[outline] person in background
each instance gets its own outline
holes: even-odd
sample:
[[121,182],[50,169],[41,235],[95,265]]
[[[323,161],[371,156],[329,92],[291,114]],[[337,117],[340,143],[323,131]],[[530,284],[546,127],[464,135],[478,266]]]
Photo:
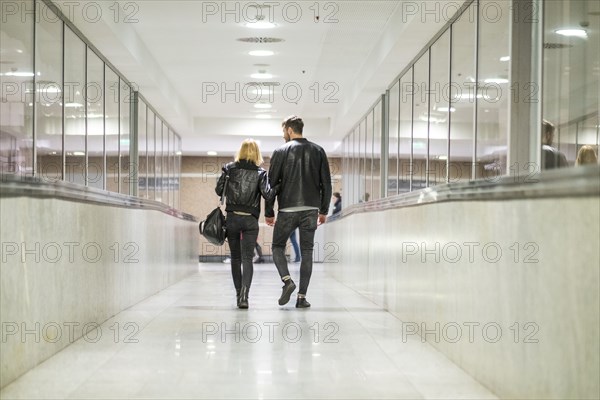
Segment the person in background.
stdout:
[[333,207],[332,216],[336,216],[337,214],[341,213],[342,205],[342,198],[340,193],[338,192],[334,192],[333,195],[332,199],[334,202]]
[[297,263],[301,261],[301,254],[297,239],[296,232],[296,230],[294,230],[291,235],[290,238],[291,243],[294,251],[295,256],[294,263]]
[[327,156],[322,147],[303,138],[304,121],[296,116],[290,116],[283,123],[283,132],[286,143],[273,152],[269,173],[270,180],[279,187],[277,197],[279,211],[275,222],[274,200],[266,201],[265,217],[267,225],[274,226],[273,239],[273,257],[281,279],[284,284],[278,305],[286,305],[296,287],[290,275],[285,254],[286,243],[292,232],[299,227],[301,253],[300,286],[295,308],[306,308],[311,306],[306,297],[312,271],[314,237],[317,226],[326,222],[332,192],[330,171]]
[[598,164],[598,159],[595,151],[592,146],[588,145],[583,145],[580,149],[578,153],[575,165],[577,166],[586,165],[594,165]]
[[[231,254],[231,268],[234,285],[236,290],[238,308],[248,309],[248,295],[253,275],[253,255],[259,231],[258,219],[260,215],[261,195],[268,201],[272,201],[276,194],[276,189],[270,187],[269,179],[266,171],[259,166],[264,162],[260,150],[256,142],[251,139],[245,139],[235,157],[235,162],[226,165],[217,183],[215,190],[220,197],[225,190],[227,219],[226,217],[227,237]],[[227,186],[224,190],[226,182]]]
[[542,170],[566,167],[568,167],[568,163],[564,154],[552,146],[553,140],[554,140],[555,126],[547,120],[543,120],[542,127],[542,145],[541,164]]

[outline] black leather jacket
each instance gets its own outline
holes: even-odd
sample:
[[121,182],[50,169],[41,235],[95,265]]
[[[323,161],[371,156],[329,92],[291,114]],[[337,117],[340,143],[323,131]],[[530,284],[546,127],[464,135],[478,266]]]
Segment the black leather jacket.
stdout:
[[[277,197],[279,209],[294,207],[314,207],[319,209],[319,213],[327,215],[332,194],[331,177],[327,156],[323,148],[303,138],[291,140],[273,153],[269,170],[269,179],[275,185],[279,185]],[[265,217],[274,217],[274,200],[266,202]]]
[[268,176],[265,170],[246,160],[241,160],[238,162],[233,162],[228,164],[222,168],[223,171],[217,183],[215,190],[217,195],[221,196],[225,185],[226,177],[229,176],[226,192],[226,211],[230,212],[238,211],[252,214],[254,217],[259,218],[261,206],[261,194],[267,201],[273,200],[276,194],[276,189],[270,187]]

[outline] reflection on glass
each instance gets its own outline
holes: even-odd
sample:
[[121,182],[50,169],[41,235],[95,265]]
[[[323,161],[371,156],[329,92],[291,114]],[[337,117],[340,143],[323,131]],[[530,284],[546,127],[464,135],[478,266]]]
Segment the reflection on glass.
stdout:
[[[584,146],[589,146],[598,154],[599,107],[600,51],[600,5],[598,1],[586,0],[570,1],[566,0],[544,1],[544,11],[543,118],[555,126],[556,130],[552,142],[545,140],[542,131],[542,144],[548,147],[542,149],[542,159],[548,159],[544,155],[550,151],[557,152],[566,157],[569,166],[574,166],[579,150]],[[558,163],[544,162],[541,169],[559,167]]]
[[86,45],[66,26],[65,31],[65,60],[64,77],[65,81],[63,99],[64,97],[65,129],[64,147],[65,155],[65,181],[82,185],[86,185],[86,172],[85,168],[86,162],[86,126],[84,93],[85,95],[85,75]]
[[429,155],[427,176],[429,186],[434,186],[446,182],[448,151],[448,147],[449,127],[451,115],[456,109],[450,108],[450,84],[449,80],[450,54],[450,31],[448,30],[431,46],[431,86],[429,104],[430,104],[429,115]]
[[[481,0],[479,23],[479,46],[478,59],[479,71],[478,75],[477,122],[476,178],[492,179],[507,174],[506,160],[507,156],[508,124],[509,120],[508,112],[511,94],[509,83],[509,75],[510,61],[505,61],[510,55],[509,35],[510,31],[510,1]],[[496,9],[495,13],[491,15],[490,9]],[[486,3],[490,4],[489,8]]]
[[138,160],[138,196],[142,198],[148,198],[147,171],[147,158],[148,154],[147,143],[147,127],[146,125],[147,109],[146,103],[140,99],[138,101]]
[[365,154],[365,196],[364,198],[366,202],[373,199],[374,188],[373,185],[373,149],[374,137],[373,126],[374,122],[373,115],[373,111],[371,111],[367,114],[366,121],[366,131]]
[[155,184],[156,196],[156,200],[161,202],[164,201],[163,188],[162,184],[163,174],[163,125],[162,120],[156,117],[156,133],[155,137],[156,143],[155,174],[156,172]]
[[475,71],[476,51],[475,47],[476,21],[471,16],[476,15],[474,9],[476,5],[472,4],[452,26],[452,42],[451,79],[450,98],[451,102],[450,106],[453,111],[451,115],[450,134],[450,147],[448,169],[448,177],[450,183],[470,180],[472,176],[474,136],[475,128],[474,124],[476,75]]
[[119,140],[120,186],[120,193],[128,195],[131,194],[131,185],[136,182],[135,177],[131,176],[134,170],[131,168],[130,149],[130,110],[132,98],[132,92],[130,86],[122,80],[120,82],[120,133]]
[[366,188],[366,124],[366,120],[362,119],[359,125],[359,134],[357,146],[358,151],[359,163],[359,178],[358,182],[359,196],[358,202],[363,202],[365,198]]
[[155,128],[155,115],[153,111],[148,107],[147,127],[147,138],[148,158],[147,162],[148,168],[148,176],[146,185],[147,185],[148,197],[151,201],[156,199],[156,189],[155,191],[156,183],[156,173],[155,169],[156,165],[156,151]]
[[399,162],[398,151],[399,147],[399,112],[400,90],[400,84],[398,80],[389,93],[389,130],[388,153],[388,180],[387,184],[388,196],[393,196],[398,194]]
[[426,174],[428,147],[429,115],[429,109],[428,105],[429,99],[429,52],[425,52],[414,65],[414,87],[413,138],[412,144],[413,158],[413,168],[411,190],[418,190],[426,187]]
[[87,83],[86,87],[87,105],[87,129],[88,151],[88,173],[87,180],[89,186],[101,189],[105,189],[105,170],[104,145],[104,62],[90,49],[88,49],[87,68]]
[[400,99],[399,122],[399,155],[400,159],[399,184],[399,193],[408,192],[410,191],[412,169],[412,126],[413,102],[414,92],[412,76],[413,74],[413,68],[409,69],[400,80]]
[[372,180],[373,184],[372,193],[373,195],[371,199],[376,200],[381,198],[381,148],[382,126],[382,104],[380,100],[374,109],[372,119],[373,117],[373,132],[374,136],[373,141],[373,163]]
[[[11,15],[2,13],[2,28],[0,32],[0,51],[2,55],[2,63],[0,63],[0,73],[2,89],[2,101],[0,101],[0,174],[6,174],[33,175],[33,63],[33,32],[34,16],[16,13]],[[21,1],[20,6],[28,10],[33,9],[33,1]]]
[[106,185],[106,189],[112,192],[119,192],[119,173],[120,169],[119,156],[119,77],[112,69],[106,66],[105,85],[105,116],[106,148],[106,162],[107,168]]
[[[36,134],[37,168],[37,174],[42,181],[51,183],[60,181],[63,177],[62,142],[63,127],[62,92],[62,23],[50,8],[38,1],[36,31]],[[44,18],[40,16],[44,13]]]

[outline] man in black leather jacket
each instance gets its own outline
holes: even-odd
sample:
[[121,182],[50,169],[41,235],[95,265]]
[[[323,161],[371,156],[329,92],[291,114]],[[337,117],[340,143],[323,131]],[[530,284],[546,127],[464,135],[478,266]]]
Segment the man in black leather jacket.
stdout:
[[326,222],[332,190],[330,170],[326,153],[321,147],[302,137],[304,124],[301,118],[293,116],[286,119],[282,125],[286,144],[274,151],[269,170],[269,179],[273,186],[279,185],[277,199],[279,209],[276,223],[274,216],[274,200],[266,202],[265,216],[267,225],[274,226],[272,251],[274,261],[284,285],[278,305],[286,304],[296,287],[290,275],[285,254],[285,248],[288,238],[297,227],[300,233],[301,262],[300,271],[300,285],[296,307],[301,308],[310,307],[306,295],[312,271],[314,239],[317,226]]

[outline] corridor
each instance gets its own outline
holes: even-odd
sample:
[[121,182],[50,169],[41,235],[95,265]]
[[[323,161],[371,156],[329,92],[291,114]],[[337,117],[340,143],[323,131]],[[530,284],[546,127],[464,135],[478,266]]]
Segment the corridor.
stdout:
[[[158,398],[164,399],[187,398],[227,399],[240,398],[296,399],[300,398],[407,399],[462,398],[487,399],[496,397],[417,335],[402,334],[402,322],[353,290],[336,281],[326,272],[327,264],[315,264],[308,298],[313,307],[303,311],[294,308],[295,295],[284,308],[277,305],[281,285],[273,264],[256,264],[249,311],[237,309],[228,264],[200,264],[199,272],[125,310],[25,374],[1,391],[2,399],[67,398],[77,399]],[[298,264],[292,264],[292,277],[298,278]]]

